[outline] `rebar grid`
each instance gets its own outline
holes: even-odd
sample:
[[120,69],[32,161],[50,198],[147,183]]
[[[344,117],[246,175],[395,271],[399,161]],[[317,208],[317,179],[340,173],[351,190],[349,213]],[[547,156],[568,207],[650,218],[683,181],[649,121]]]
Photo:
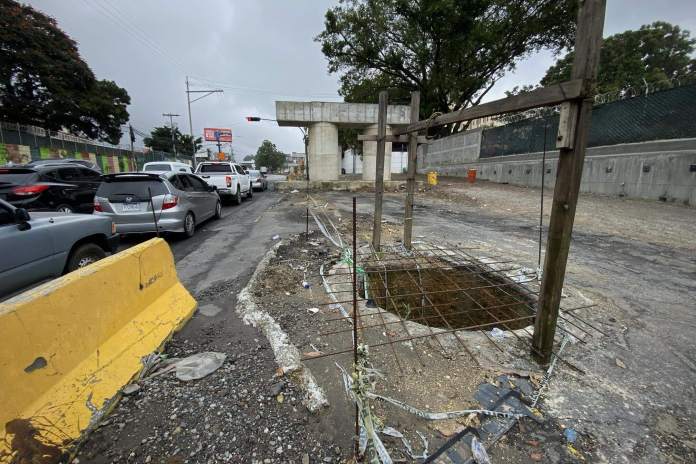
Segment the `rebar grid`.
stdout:
[[[533,350],[531,342],[532,333],[528,329],[536,315],[536,296],[539,290],[536,273],[521,267],[508,258],[493,255],[475,256],[470,251],[482,251],[473,247],[455,247],[448,245],[415,243],[410,251],[399,245],[383,245],[380,252],[369,246],[356,250],[354,261],[360,272],[338,269],[330,275],[332,284],[344,287],[328,291],[333,300],[322,305],[349,305],[354,318],[354,326],[324,330],[319,336],[333,336],[343,333],[358,332],[362,343],[372,348],[388,346],[399,370],[403,372],[403,363],[400,359],[394,344],[432,338],[447,357],[451,355],[440,337],[451,335],[477,366],[478,361],[462,337],[462,331],[480,331],[495,349],[504,351],[488,332],[495,327],[508,331],[523,344]],[[589,337],[591,333],[580,324],[602,333],[599,329],[577,316],[574,311],[595,306],[586,305],[572,308],[562,308],[561,319]],[[352,346],[305,358],[310,360],[347,353],[353,350]],[[409,330],[407,321],[421,323],[428,332],[415,335]],[[558,329],[585,344],[584,338],[563,327]],[[409,305],[406,311],[398,306],[408,299],[417,299],[419,304]],[[362,310],[359,301],[374,302],[376,307]],[[342,301],[335,296],[353,292],[354,299]],[[345,321],[346,317],[330,317],[323,322]],[[425,366],[418,349],[413,349],[419,363]],[[431,288],[430,282],[436,276],[438,288]],[[385,320],[385,312],[399,319]],[[560,361],[577,370],[576,367],[559,357]],[[347,284],[351,290],[343,290]],[[451,320],[457,318],[457,325]]]

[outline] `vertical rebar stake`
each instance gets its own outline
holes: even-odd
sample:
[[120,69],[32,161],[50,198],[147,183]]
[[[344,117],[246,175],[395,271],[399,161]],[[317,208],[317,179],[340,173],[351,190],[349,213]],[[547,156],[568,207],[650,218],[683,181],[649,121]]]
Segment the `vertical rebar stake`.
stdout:
[[306,227],[305,240],[306,242],[308,240],[308,236],[309,230],[308,231],[309,223],[309,209],[307,205],[306,212]]
[[[352,197],[352,233],[353,245],[352,254],[352,272],[353,318],[353,343],[354,365],[354,370],[357,374],[358,356],[358,340],[357,313],[358,309],[357,304],[357,242],[356,219],[356,196]],[[359,451],[359,439],[360,435],[359,414],[359,408],[356,400],[355,411],[355,456],[357,461]],[[357,375],[354,378],[357,382]]]

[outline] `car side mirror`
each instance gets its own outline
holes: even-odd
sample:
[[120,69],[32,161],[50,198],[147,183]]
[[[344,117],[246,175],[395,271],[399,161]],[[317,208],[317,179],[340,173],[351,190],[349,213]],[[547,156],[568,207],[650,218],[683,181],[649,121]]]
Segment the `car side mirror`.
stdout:
[[31,219],[29,214],[27,210],[23,208],[16,208],[14,211],[14,219],[15,223],[17,223],[19,230],[27,230],[31,228],[31,227],[28,221]]

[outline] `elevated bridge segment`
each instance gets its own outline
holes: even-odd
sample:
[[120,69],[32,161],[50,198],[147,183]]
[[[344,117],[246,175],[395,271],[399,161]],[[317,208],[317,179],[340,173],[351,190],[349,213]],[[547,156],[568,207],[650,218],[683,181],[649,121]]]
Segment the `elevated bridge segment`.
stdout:
[[[364,134],[373,135],[377,133],[378,104],[361,103],[318,102],[276,101],[276,119],[280,127],[307,127],[309,133],[308,154],[309,174],[311,180],[323,181],[338,180],[341,166],[341,151],[338,141],[338,127],[362,129]],[[391,134],[392,128],[402,128],[408,126],[410,119],[410,107],[406,105],[389,105],[387,113],[387,135]],[[363,180],[375,180],[375,173],[377,142],[363,141]],[[385,147],[384,180],[390,180],[391,153],[392,146],[391,142],[387,142]]]

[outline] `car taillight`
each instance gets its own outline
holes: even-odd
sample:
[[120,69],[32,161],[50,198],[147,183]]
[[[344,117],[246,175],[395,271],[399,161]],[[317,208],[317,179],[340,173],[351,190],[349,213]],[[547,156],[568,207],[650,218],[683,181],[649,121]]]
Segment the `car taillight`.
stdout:
[[232,177],[230,176],[226,176],[226,183],[227,187],[231,187],[232,185]]
[[103,209],[100,202],[98,197],[95,197],[94,199],[93,208],[94,212],[103,212]]
[[178,197],[174,195],[168,194],[164,197],[162,205],[162,210],[169,209],[175,207],[178,203]]
[[31,185],[29,186],[25,186],[15,187],[12,191],[13,194],[19,196],[28,196],[37,195],[44,191],[50,187],[47,185]]

